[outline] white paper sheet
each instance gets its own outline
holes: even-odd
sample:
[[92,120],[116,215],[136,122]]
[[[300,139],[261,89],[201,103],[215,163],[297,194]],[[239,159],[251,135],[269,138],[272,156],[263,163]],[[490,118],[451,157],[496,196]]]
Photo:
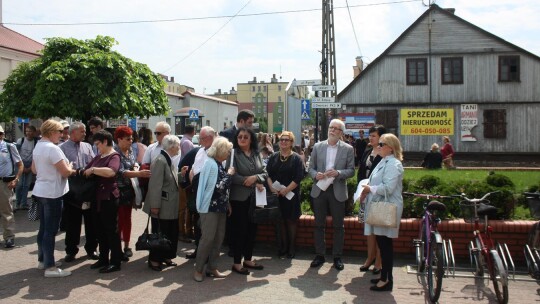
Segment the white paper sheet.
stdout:
[[[276,180],[272,185],[273,188],[279,191],[282,189],[286,188],[287,187],[283,185]],[[289,191],[285,197],[289,200],[291,200],[294,196],[295,195],[291,190],[290,193]]]
[[359,182],[359,183],[356,191],[353,196],[353,202],[356,202],[361,195],[362,190],[363,192],[363,188],[366,184],[367,186],[369,181],[368,179],[364,179]]
[[265,206],[267,205],[266,194],[266,188],[263,188],[263,191],[259,191],[256,187],[255,189],[256,197],[256,206]]
[[334,179],[334,177],[326,177],[323,179],[318,181],[316,185],[323,191],[326,191],[329,186],[333,183]]

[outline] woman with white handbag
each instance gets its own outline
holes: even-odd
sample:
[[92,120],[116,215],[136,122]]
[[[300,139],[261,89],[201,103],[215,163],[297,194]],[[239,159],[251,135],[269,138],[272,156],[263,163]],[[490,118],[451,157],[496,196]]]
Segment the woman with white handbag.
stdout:
[[402,148],[399,139],[393,134],[388,133],[381,136],[377,148],[382,159],[375,168],[370,176],[368,183],[364,185],[359,198],[360,202],[366,200],[366,204],[364,232],[365,235],[375,235],[381,253],[382,263],[381,278],[370,280],[376,286],[371,286],[370,290],[377,291],[392,291],[393,285],[393,278],[392,274],[393,262],[393,239],[398,237],[400,221],[403,209],[402,184],[404,170],[402,164]]

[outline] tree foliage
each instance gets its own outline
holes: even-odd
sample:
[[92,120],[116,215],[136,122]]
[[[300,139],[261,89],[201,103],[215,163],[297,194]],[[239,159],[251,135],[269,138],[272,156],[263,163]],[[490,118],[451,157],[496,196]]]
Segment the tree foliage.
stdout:
[[4,86],[4,90],[0,96],[0,106],[3,110],[4,117],[29,117],[33,118],[68,117],[85,121],[92,116],[99,116],[105,119],[128,117],[145,117],[164,114],[169,110],[168,101],[164,91],[165,84],[162,78],[151,71],[147,65],[136,62],[111,49],[117,43],[114,38],[106,36],[97,36],[96,39],[80,40],[72,38],[48,38],[42,56],[32,61],[20,64],[8,77]]

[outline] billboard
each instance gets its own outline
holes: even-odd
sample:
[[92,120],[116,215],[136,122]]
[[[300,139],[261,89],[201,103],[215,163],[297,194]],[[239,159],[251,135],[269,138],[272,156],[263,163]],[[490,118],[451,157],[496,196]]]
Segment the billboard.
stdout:
[[346,132],[348,134],[352,134],[355,138],[359,138],[359,132],[362,131],[367,134],[369,128],[375,125],[375,113],[340,113],[339,115],[345,124]]
[[401,109],[400,115],[401,135],[454,135],[454,109],[420,109]]

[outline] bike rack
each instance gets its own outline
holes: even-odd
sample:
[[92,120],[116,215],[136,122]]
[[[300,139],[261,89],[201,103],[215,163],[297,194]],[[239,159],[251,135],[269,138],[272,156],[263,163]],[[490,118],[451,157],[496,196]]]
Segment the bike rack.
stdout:
[[[509,250],[506,243],[501,244],[497,242],[497,250],[502,259],[505,268],[509,273],[509,266],[511,266],[512,274],[512,280],[515,280],[515,266]],[[509,262],[510,264],[507,263]]]
[[444,264],[446,267],[446,272],[447,276],[450,276],[455,277],[455,268],[456,270],[455,259],[451,240],[443,240],[443,248]]
[[[529,273],[532,277],[536,279],[540,279],[540,270],[538,266],[539,264],[539,259],[537,259],[538,255],[538,251],[535,249],[531,250],[530,246],[526,243],[524,250],[524,254],[526,259],[528,270],[533,273]],[[532,254],[534,250],[535,254]]]

